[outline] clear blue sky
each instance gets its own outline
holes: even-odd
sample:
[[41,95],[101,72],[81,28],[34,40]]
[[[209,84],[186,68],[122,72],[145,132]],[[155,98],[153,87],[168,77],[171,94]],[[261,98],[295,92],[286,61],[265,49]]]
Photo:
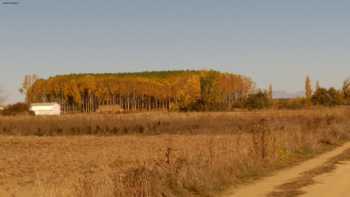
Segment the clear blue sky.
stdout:
[[256,81],[259,87],[266,87],[269,82],[273,84],[275,90],[297,91],[302,89],[305,75],[309,74],[313,80],[320,79],[321,85],[340,87],[343,80],[350,75],[350,1],[334,0],[274,0],[233,0],[229,1],[223,0],[124,0],[20,0],[20,5],[0,5],[0,84],[8,93],[10,102],[22,99],[17,92],[24,74],[35,73],[43,77],[57,74],[77,72],[121,72],[130,71],[210,68],[222,71],[235,72],[250,76]]

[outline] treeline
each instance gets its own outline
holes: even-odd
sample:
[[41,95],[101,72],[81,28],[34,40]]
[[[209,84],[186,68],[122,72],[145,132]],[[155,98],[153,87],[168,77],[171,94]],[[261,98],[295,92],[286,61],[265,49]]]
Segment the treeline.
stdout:
[[335,87],[326,88],[322,87],[319,82],[318,80],[316,83],[315,88],[312,87],[310,78],[308,77],[307,76],[305,83],[305,99],[304,103],[307,105],[313,105],[328,106],[330,107],[340,105],[349,105],[350,103],[350,80],[348,79],[344,81],[342,88],[338,89],[334,88]]
[[29,103],[40,102],[57,102],[61,104],[64,112],[93,112],[97,110],[100,105],[119,105],[127,111],[174,110],[172,111],[187,110],[228,110],[241,105],[254,88],[254,82],[249,78],[241,75],[229,73],[223,73],[215,71],[159,71],[157,72],[125,73],[113,74],[76,74],[55,76],[48,79],[39,79],[28,89],[26,97]]
[[350,105],[350,79],[344,81],[342,88],[338,89],[333,87],[327,88],[321,87],[318,81],[316,83],[315,88],[313,88],[312,83],[309,77],[306,77],[305,84],[305,96],[300,98],[280,99],[272,99],[272,91],[270,87],[268,90],[260,90],[255,93],[249,95],[245,103],[246,108],[255,109],[269,108],[282,109],[300,109],[315,106],[321,106],[332,107],[340,105]]

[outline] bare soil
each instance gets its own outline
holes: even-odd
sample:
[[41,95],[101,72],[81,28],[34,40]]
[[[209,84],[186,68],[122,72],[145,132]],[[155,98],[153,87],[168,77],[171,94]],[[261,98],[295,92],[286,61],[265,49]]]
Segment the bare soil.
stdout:
[[[245,185],[238,188],[233,188],[225,192],[223,196],[234,197],[239,197],[243,196],[250,197],[261,197],[265,196],[274,197],[292,197],[301,195],[310,197],[329,196],[336,197],[347,196],[350,194],[348,176],[350,172],[350,164],[346,163],[340,166],[339,169],[336,169],[340,161],[350,159],[349,155],[350,143],[348,143],[334,150],[300,164],[294,167],[277,172],[275,175],[268,177],[262,179],[248,185]],[[329,186],[328,184],[333,185],[332,189],[328,190]],[[332,172],[331,174],[322,174]],[[322,184],[316,184],[318,183],[324,183]],[[323,193],[326,189],[327,191]]]
[[314,179],[315,183],[316,184],[314,184],[302,189],[304,193],[301,197],[330,197],[328,196],[336,197],[340,197],[349,196],[350,194],[350,184],[349,180],[350,168],[350,162],[344,162],[339,164],[338,165],[337,163],[336,168],[333,172],[320,175]]

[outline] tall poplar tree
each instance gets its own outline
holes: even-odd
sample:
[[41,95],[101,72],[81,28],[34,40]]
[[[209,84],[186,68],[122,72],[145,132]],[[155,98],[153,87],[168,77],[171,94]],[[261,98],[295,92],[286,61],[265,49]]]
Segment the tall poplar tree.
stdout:
[[316,91],[321,88],[320,85],[319,81],[317,79],[316,84],[316,90],[315,88]]
[[350,100],[350,78],[346,79],[343,83],[343,87],[342,90],[343,88],[343,93],[344,97],[346,100]]
[[25,97],[25,102],[29,102],[28,101],[27,93],[28,91],[34,84],[39,78],[36,74],[32,74],[30,75],[25,75],[24,80],[23,80],[21,88],[19,89],[20,93],[22,93]]
[[0,107],[3,103],[4,105],[5,99],[5,97],[3,93],[4,93],[2,89],[0,89]]
[[272,84],[269,84],[268,91],[268,95],[271,100],[273,99],[273,91]]
[[309,76],[307,76],[305,82],[305,96],[307,99],[311,99],[313,91],[312,88],[312,84],[311,80]]

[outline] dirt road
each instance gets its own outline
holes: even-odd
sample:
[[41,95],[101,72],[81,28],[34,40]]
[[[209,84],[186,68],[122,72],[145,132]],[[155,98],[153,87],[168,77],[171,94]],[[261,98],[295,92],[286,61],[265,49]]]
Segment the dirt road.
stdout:
[[[229,197],[261,197],[268,196],[271,192],[276,191],[276,188],[281,185],[289,182],[296,178],[300,177],[301,173],[309,171],[320,166],[325,163],[332,158],[342,153],[346,150],[350,148],[350,142],[330,152],[324,154],[316,158],[307,161],[297,166],[287,169],[281,171],[270,177],[264,178],[254,183],[236,188],[232,188],[222,196]],[[307,192],[302,196],[307,197],[321,197],[323,196],[328,197],[330,196],[335,197],[339,197],[350,196],[350,183],[349,179],[350,169],[350,162],[348,162],[337,166],[336,170],[316,177],[314,180],[316,183],[302,189],[302,191]]]
[[349,178],[350,172],[350,162],[345,162],[343,163],[337,166],[337,167],[335,171],[321,175],[315,178],[316,184],[306,187],[302,190],[307,193],[303,195],[300,196],[303,197],[343,197],[350,196],[350,182]]

